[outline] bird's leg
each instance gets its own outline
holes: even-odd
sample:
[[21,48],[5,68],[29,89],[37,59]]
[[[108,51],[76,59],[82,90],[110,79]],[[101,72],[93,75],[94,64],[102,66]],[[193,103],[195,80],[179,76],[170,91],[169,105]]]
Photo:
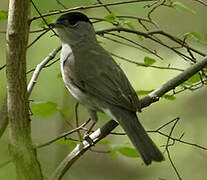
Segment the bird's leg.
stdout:
[[89,112],[91,116],[91,118],[93,122],[89,129],[88,130],[85,134],[84,136],[84,140],[85,140],[91,145],[93,145],[93,141],[89,136],[89,135],[96,123],[98,119],[97,113],[94,111],[89,110]]

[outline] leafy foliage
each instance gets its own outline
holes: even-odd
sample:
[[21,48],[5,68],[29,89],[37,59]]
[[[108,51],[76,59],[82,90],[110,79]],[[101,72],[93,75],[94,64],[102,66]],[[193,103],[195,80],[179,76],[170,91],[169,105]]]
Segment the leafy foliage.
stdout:
[[6,20],[8,17],[8,11],[0,10],[0,22],[2,20]]
[[140,96],[146,95],[152,92],[154,89],[150,90],[137,90],[136,93]]
[[60,139],[57,141],[56,140],[56,144],[69,145],[70,148],[73,149],[75,148],[78,143],[79,142],[74,140],[62,138]]
[[188,7],[182,3],[178,1],[174,1],[173,3],[172,1],[172,7],[177,8],[178,7],[188,12],[195,14],[196,12],[192,9]]
[[32,104],[31,108],[34,116],[47,116],[52,115],[56,113],[58,109],[57,108],[57,104],[53,102],[34,102],[36,103]]
[[185,82],[191,84],[198,82],[199,80],[200,82],[200,75],[198,74],[196,74],[194,75]]
[[183,35],[184,38],[188,38],[191,37],[197,41],[202,41],[204,39],[202,35],[196,32],[188,32]]
[[156,62],[156,60],[152,58],[146,56],[144,59],[144,62],[146,66],[150,66]]

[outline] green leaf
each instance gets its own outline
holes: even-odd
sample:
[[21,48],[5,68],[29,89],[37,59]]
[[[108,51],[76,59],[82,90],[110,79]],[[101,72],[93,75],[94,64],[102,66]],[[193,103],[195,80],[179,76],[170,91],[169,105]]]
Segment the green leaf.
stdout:
[[47,116],[55,114],[57,111],[57,104],[53,102],[34,102],[36,103],[32,104],[31,108],[34,116]]
[[107,145],[107,146],[111,143],[107,140],[100,140],[98,143],[100,144]]
[[138,153],[137,152],[134,148],[128,147],[120,147],[118,150],[121,154],[126,156],[129,157],[139,157]]
[[121,18],[117,18],[116,21],[119,25],[120,26],[127,24],[129,21],[124,20],[126,19]]
[[114,13],[112,13],[110,14],[104,18],[107,22],[114,23],[112,22],[117,22],[118,20]]
[[76,147],[79,142],[77,141],[76,141],[69,139],[62,138],[57,141],[56,142],[57,144],[68,145],[69,145],[70,148],[73,149]]
[[135,30],[135,28],[131,22],[126,22],[128,23],[125,23],[130,29]]
[[137,37],[141,40],[143,40],[143,36],[138,34]]
[[115,159],[116,157],[117,159],[117,152],[115,151],[110,151],[109,154],[111,157]]
[[177,7],[178,7],[185,10],[186,11],[194,14],[197,12],[192,9],[188,7],[182,3],[178,1],[176,1],[172,3],[172,6],[176,8]]
[[193,84],[191,83],[195,83],[199,81],[200,81],[200,75],[198,74],[196,74],[194,75],[186,81],[188,83]]
[[169,95],[167,94],[162,97],[168,100],[175,100],[177,98],[173,95]]
[[60,109],[58,109],[61,114],[65,116],[67,116],[71,113],[67,110],[69,109],[62,108]]
[[144,62],[146,66],[150,66],[156,62],[156,60],[152,58],[148,57],[145,57],[144,60]]
[[173,0],[167,0],[171,5],[173,2]]
[[183,37],[186,38],[191,37],[197,41],[202,41],[204,39],[202,35],[196,32],[188,32],[184,34]]
[[152,92],[154,90],[137,90],[136,92],[139,96],[146,95]]
[[62,74],[60,73],[58,73],[57,76],[57,78],[62,78]]
[[3,20],[7,20],[8,16],[8,11],[0,10],[0,21]]

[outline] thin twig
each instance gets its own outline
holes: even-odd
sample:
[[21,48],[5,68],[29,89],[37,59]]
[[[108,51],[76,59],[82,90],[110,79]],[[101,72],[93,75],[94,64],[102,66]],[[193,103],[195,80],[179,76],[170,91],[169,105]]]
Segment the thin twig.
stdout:
[[[109,12],[107,13],[112,13],[112,11],[106,6],[103,7]],[[100,1],[102,0],[98,0],[96,1],[100,4],[104,4]]]
[[35,84],[41,70],[50,60],[54,58],[57,53],[61,50],[61,46],[59,46],[53,50],[41,63],[37,65],[32,77],[27,87],[28,95],[30,95],[33,88]]
[[77,10],[83,10],[87,9],[96,8],[107,6],[114,6],[126,4],[135,3],[144,2],[155,1],[157,0],[129,0],[127,1],[123,1],[111,3],[99,4],[92,5],[86,6],[81,6],[68,9],[63,10],[59,10],[51,12],[44,14],[43,14],[40,16],[35,16],[30,19],[30,23],[31,22],[42,17],[45,17],[58,14],[64,13]]
[[[42,69],[47,68],[51,66],[60,60],[60,58],[58,58],[49,64],[45,65]],[[35,71],[36,68],[34,68],[29,70],[28,70],[26,74],[28,74],[34,71]]]
[[0,67],[0,70],[4,69],[6,66],[6,64],[4,64],[4,65]]
[[185,48],[189,48],[192,51],[202,56],[206,56],[206,54],[199,51],[193,48],[192,48],[185,44],[183,44],[183,41],[177,38],[176,38],[169,34],[165,32],[160,30],[147,32],[143,32],[126,28],[120,27],[112,27],[114,28],[110,28],[96,31],[97,34],[103,35],[103,34],[115,31],[117,32],[121,32],[121,31],[135,34],[140,35],[146,38],[150,39],[155,42],[165,47],[166,47],[181,56],[192,61],[192,58],[188,56],[187,56],[179,51],[178,52],[175,48],[171,47],[157,39],[152,36],[153,35],[159,34],[169,38],[170,39],[175,42],[179,44],[182,44]]
[[108,122],[104,125],[104,126],[98,129],[89,136],[93,141],[93,144],[88,143],[86,140],[76,146],[65,158],[54,171],[49,179],[52,180],[60,180],[71,166],[89,149],[93,146],[99,141],[105,137],[117,126],[118,126],[118,123],[112,120]]
[[169,134],[169,138],[167,139],[166,150],[168,157],[169,160],[171,165],[173,168],[179,180],[183,180],[182,179],[174,163],[172,159],[169,151],[169,147],[170,137],[171,137],[174,130],[180,118],[177,118],[175,122],[174,120],[174,123],[171,129]]
[[[45,16],[42,16],[41,12],[39,10],[36,6],[34,2],[32,1],[34,0],[30,0],[32,4],[32,5],[36,11],[39,15],[39,16],[43,21],[49,28],[50,30],[51,28],[51,30],[54,34],[54,35],[58,36],[54,30],[50,27],[44,17]],[[30,19],[29,22],[30,23],[31,23]]]
[[163,58],[156,53],[156,52],[151,50],[148,48],[147,48],[140,44],[134,41],[123,36],[117,35],[119,34],[109,33],[105,33],[119,38],[120,38],[129,42],[135,45],[136,45],[142,49],[148,52],[149,53],[153,54],[154,55],[160,59],[163,60]]
[[29,48],[36,42],[44,35],[51,29],[48,29],[43,32],[32,41],[27,47],[28,48]]
[[88,120],[78,127],[68,132],[62,134],[50,140],[45,143],[38,145],[35,146],[35,148],[41,148],[51,144],[52,143],[58,140],[71,134],[78,131],[87,125],[90,121],[90,119]]
[[199,0],[193,0],[197,2],[198,2],[203,5],[207,7],[207,3],[203,1]]
[[120,59],[126,61],[130,63],[136,64],[138,66],[146,67],[160,69],[172,70],[181,71],[181,72],[185,70],[177,68],[170,67],[166,67],[151,65],[149,66],[143,63],[137,62],[124,57],[118,55],[113,53],[110,53],[111,55]]
[[[79,122],[78,113],[78,109],[79,103],[77,102],[75,106],[75,115],[76,123],[76,127],[79,127]],[[82,137],[80,131],[78,130],[77,129],[77,133],[79,137],[79,140],[82,141]]]
[[61,0],[56,0],[57,3],[65,9],[67,9],[67,7],[61,2],[59,1]]
[[155,90],[143,98],[142,97],[141,102],[142,108],[148,106],[152,103],[158,101],[160,97],[161,97],[166,93],[171,90],[176,88],[178,86],[183,83],[187,80],[192,76],[198,72],[202,69],[207,66],[207,57],[204,58],[204,59],[198,62],[185,70],[181,73],[164,84],[159,88]]

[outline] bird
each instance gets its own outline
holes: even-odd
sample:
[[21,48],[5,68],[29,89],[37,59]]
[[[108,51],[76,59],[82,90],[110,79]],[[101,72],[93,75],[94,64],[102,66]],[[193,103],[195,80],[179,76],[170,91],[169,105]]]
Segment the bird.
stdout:
[[136,112],[141,112],[141,106],[140,101],[136,93],[124,72],[112,57],[100,44],[97,40],[94,28],[91,22],[87,16],[80,12],[70,12],[60,16],[54,23],[50,24],[50,28],[55,28],[61,41],[62,47],[60,58],[61,74],[66,87],[75,99],[87,109],[94,124],[97,122],[98,118],[97,112],[101,112],[104,113],[114,120],[119,123],[129,138],[145,164],[148,165],[155,161],[160,162],[164,160],[163,154],[161,152],[148,135],[138,119]]

